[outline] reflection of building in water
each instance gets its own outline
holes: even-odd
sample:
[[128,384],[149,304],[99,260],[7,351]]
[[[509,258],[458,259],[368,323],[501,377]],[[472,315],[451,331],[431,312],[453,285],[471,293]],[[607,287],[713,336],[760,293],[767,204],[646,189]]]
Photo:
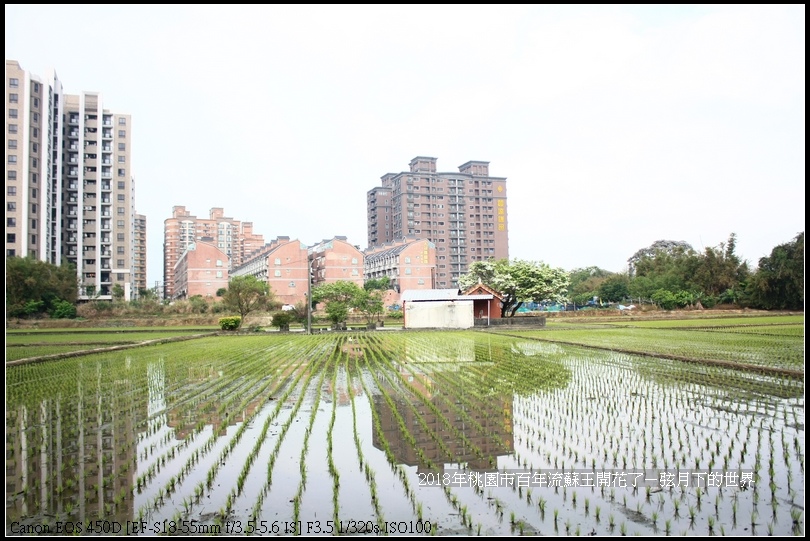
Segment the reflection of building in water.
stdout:
[[[445,393],[433,395],[434,386],[427,376],[416,377],[409,383],[423,394],[424,398],[435,406],[435,410],[417,398],[408,400],[399,392],[388,392],[393,398],[396,410],[424,456],[438,466],[448,463],[466,463],[469,468],[476,470],[490,469],[498,456],[513,454],[514,449],[512,399],[503,397],[488,397],[484,400],[471,395],[454,397]],[[417,450],[405,439],[396,415],[384,397],[376,394],[373,398],[373,405],[379,416],[383,434],[398,461],[408,465],[427,466],[419,457]],[[384,449],[377,430],[373,430],[373,445],[379,449]],[[451,460],[440,445],[439,440],[451,451],[453,456]],[[458,436],[456,431],[465,436],[466,440]],[[447,427],[448,422],[454,429]]]
[[7,527],[13,519],[26,524],[43,525],[45,516],[74,520],[132,520],[134,516],[133,480],[135,476],[137,446],[136,427],[147,415],[147,403],[141,389],[147,384],[142,374],[115,380],[108,379],[100,363],[83,365],[78,371],[76,392],[69,396],[58,395],[38,398],[22,397],[18,400],[6,399],[6,499]]
[[[224,425],[226,414],[218,412],[220,401],[214,397],[210,400],[204,400],[199,402],[196,408],[186,408],[179,406],[167,411],[167,426],[174,429],[174,438],[178,441],[182,441],[190,435],[200,423],[212,426],[214,433],[224,431],[227,427],[243,422],[251,417],[256,411],[275,398],[274,396],[269,397],[265,394],[260,394],[240,411],[228,419],[228,424]],[[197,365],[188,367],[188,373],[184,380],[190,386],[200,385],[200,388],[210,388],[218,378],[224,377],[223,372],[212,365],[206,367]],[[300,365],[288,365],[276,372],[275,377],[281,380],[287,379],[292,382],[301,370],[308,370],[308,367]],[[307,379],[305,374],[302,379]]]

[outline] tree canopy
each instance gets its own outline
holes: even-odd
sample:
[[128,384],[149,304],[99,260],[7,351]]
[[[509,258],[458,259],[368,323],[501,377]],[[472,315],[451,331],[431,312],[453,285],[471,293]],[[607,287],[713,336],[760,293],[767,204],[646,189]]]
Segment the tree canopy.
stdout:
[[751,302],[755,307],[767,309],[780,309],[801,310],[804,306],[804,232],[801,232],[790,242],[776,246],[772,251],[770,256],[760,258],[758,270],[750,279],[746,289]]
[[238,312],[241,318],[240,325],[244,323],[246,317],[252,312],[259,310],[271,308],[275,304],[274,299],[274,295],[266,282],[262,282],[253,276],[246,275],[232,278],[229,283],[227,291],[223,295],[222,300],[226,307],[231,310]]
[[59,266],[29,257],[8,257],[6,261],[6,310],[8,316],[16,317],[37,315],[46,312],[50,313],[64,302],[75,304],[77,299],[78,291],[78,281],[75,266],[67,263]]
[[569,273],[559,268],[553,268],[542,262],[500,259],[502,260],[486,260],[473,262],[469,267],[468,273],[459,277],[458,284],[460,288],[467,289],[480,282],[497,291],[503,295],[501,310],[501,317],[512,317],[525,302],[564,302],[569,284]]
[[314,303],[319,303],[323,302],[327,317],[333,324],[338,324],[346,321],[349,313],[349,309],[355,306],[356,300],[365,290],[361,288],[354,282],[344,280],[340,280],[335,282],[322,284],[315,287],[312,291],[312,299]]

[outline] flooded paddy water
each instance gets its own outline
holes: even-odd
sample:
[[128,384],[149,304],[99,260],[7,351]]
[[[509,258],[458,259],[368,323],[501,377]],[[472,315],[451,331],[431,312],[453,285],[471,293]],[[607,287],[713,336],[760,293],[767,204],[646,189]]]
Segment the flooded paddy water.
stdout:
[[762,375],[728,369],[472,331],[218,337],[8,368],[6,408],[7,533],[80,533],[306,535],[373,533],[383,535],[636,535],[786,535],[804,533],[804,385],[801,379]]

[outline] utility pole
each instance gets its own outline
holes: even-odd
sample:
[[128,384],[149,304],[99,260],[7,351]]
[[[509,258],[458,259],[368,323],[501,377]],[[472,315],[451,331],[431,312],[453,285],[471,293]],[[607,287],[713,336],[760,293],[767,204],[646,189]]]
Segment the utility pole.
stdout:
[[311,315],[312,308],[311,292],[312,274],[311,258],[308,254],[307,259],[307,316],[307,334],[312,334],[312,328],[311,330],[312,320],[312,313]]

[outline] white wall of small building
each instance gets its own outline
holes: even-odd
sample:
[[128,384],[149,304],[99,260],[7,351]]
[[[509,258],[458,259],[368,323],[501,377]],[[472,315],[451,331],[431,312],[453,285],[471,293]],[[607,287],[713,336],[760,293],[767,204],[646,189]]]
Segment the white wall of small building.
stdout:
[[409,329],[422,328],[461,329],[472,328],[474,324],[473,302],[446,301],[412,302],[405,302],[403,307],[404,311],[405,328]]

